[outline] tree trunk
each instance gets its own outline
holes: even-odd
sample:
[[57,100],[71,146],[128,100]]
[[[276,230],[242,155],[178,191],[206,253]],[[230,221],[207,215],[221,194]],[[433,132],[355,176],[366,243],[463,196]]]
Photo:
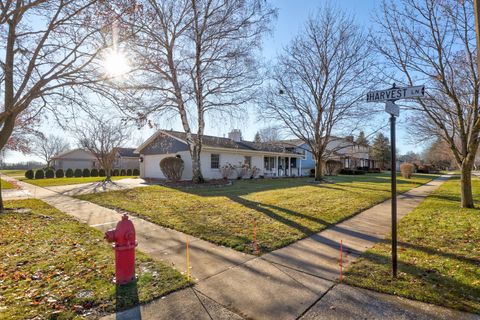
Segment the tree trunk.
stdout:
[[474,204],[472,190],[471,176],[472,174],[472,165],[468,164],[463,164],[461,167],[461,207],[464,208],[474,208]]
[[204,183],[205,181],[202,174],[201,169],[200,154],[199,149],[197,146],[193,146],[191,151],[192,163],[193,178],[192,179],[194,183]]
[[323,165],[322,160],[318,159],[320,160],[316,160],[315,171],[315,181],[322,181],[324,176],[323,175]]
[[4,206],[2,194],[2,185],[1,181],[2,181],[0,178],[0,214],[4,213]]

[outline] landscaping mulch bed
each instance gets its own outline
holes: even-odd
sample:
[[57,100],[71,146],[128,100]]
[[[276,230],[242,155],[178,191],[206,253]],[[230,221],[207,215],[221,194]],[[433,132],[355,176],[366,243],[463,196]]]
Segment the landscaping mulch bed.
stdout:
[[175,182],[169,181],[158,181],[158,184],[166,187],[177,188],[192,188],[219,187],[232,185],[234,183],[230,180],[222,179],[211,179],[213,180],[208,180],[203,183],[199,184],[195,183],[191,181],[179,181]]

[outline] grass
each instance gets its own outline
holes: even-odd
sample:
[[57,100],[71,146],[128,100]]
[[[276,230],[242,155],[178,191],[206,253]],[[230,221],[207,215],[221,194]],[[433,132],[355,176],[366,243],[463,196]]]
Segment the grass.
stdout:
[[[391,265],[390,252],[390,238],[376,245],[355,262],[346,273],[346,283],[379,291],[474,313],[480,313],[480,209],[465,209],[459,208],[460,198],[460,189],[459,178],[455,177],[445,183],[414,210],[401,220],[398,227],[398,251],[399,271],[397,279],[392,279],[390,272]],[[480,207],[480,179],[472,179],[474,194],[477,208]]]
[[[34,185],[44,187],[51,186],[72,185],[76,184],[89,183],[103,181],[106,177],[73,177],[71,178],[56,178],[34,179],[29,179],[25,178],[19,179],[25,182]],[[114,176],[116,177],[111,177],[112,181],[130,178],[136,178],[136,176]]]
[[[261,251],[266,252],[282,247],[321,230],[389,198],[390,194],[390,177],[384,174],[371,174],[363,176],[334,176],[335,184],[313,184],[310,178],[250,180],[235,181],[233,185],[225,187],[173,188],[155,186],[116,191],[99,194],[82,195],[78,197],[107,207],[121,209],[163,226],[178,230],[218,244],[228,246],[240,251],[252,252],[252,241],[254,218],[257,222],[257,240]],[[416,175],[410,180],[399,178],[398,191],[403,192],[425,183],[436,175]]]
[[2,191],[4,189],[13,189],[16,187],[11,183],[2,179],[0,179],[1,187]]
[[26,170],[0,170],[0,173],[4,174],[8,176],[15,177],[24,177],[25,175]]
[[97,318],[103,314],[130,307],[136,304],[146,302],[188,285],[186,278],[170,267],[156,261],[137,251],[137,282],[130,285],[117,287],[113,284],[114,272],[114,252],[110,244],[106,243],[101,232],[77,221],[39,200],[5,201],[7,208],[23,208],[28,210],[14,212],[10,211],[0,215],[0,251],[2,255],[0,262],[0,319],[48,319]]

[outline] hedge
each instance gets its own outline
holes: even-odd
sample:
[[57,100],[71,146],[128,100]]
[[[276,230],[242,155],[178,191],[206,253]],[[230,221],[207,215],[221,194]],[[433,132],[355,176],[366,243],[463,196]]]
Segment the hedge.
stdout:
[[93,177],[97,177],[99,176],[99,172],[98,171],[96,168],[92,168],[92,170],[90,172],[90,176]]
[[70,178],[74,176],[74,172],[73,169],[69,168],[68,168],[65,173],[65,176],[68,178]]
[[46,170],[45,173],[45,178],[53,178],[55,177],[55,173],[53,169],[50,168]]
[[64,173],[63,169],[57,169],[55,173],[56,178],[62,178],[64,177]]
[[125,169],[121,169],[120,172],[120,176],[126,176],[127,174],[126,175],[126,170]]
[[74,174],[75,177],[82,177],[82,170],[80,169],[75,169]]
[[101,177],[105,177],[106,175],[106,173],[104,169],[102,167],[100,170],[99,168],[98,176]]
[[132,176],[133,174],[132,173],[132,169],[127,169],[126,172],[127,177],[128,176]]
[[43,179],[45,177],[43,169],[40,169],[36,171],[35,174],[35,179]]
[[113,170],[111,175],[114,176],[119,176],[120,172],[118,169],[115,169]]
[[34,177],[34,171],[30,169],[31,170],[27,170],[25,173],[25,177],[28,179],[33,179]]
[[83,177],[90,177],[91,175],[90,169],[86,168],[84,169],[83,170]]
[[137,168],[133,169],[133,175],[135,176],[139,176],[140,174],[140,173],[139,169],[135,169]]

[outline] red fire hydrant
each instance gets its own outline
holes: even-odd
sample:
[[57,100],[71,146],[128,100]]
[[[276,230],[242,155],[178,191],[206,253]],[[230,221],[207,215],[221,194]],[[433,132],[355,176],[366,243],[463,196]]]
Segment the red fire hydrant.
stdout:
[[114,248],[115,252],[116,279],[116,283],[121,285],[126,284],[135,279],[135,248],[137,245],[134,225],[131,220],[128,219],[128,215],[124,214],[121,221],[117,225],[115,229],[108,230],[105,234],[105,239],[109,242],[115,242]]

